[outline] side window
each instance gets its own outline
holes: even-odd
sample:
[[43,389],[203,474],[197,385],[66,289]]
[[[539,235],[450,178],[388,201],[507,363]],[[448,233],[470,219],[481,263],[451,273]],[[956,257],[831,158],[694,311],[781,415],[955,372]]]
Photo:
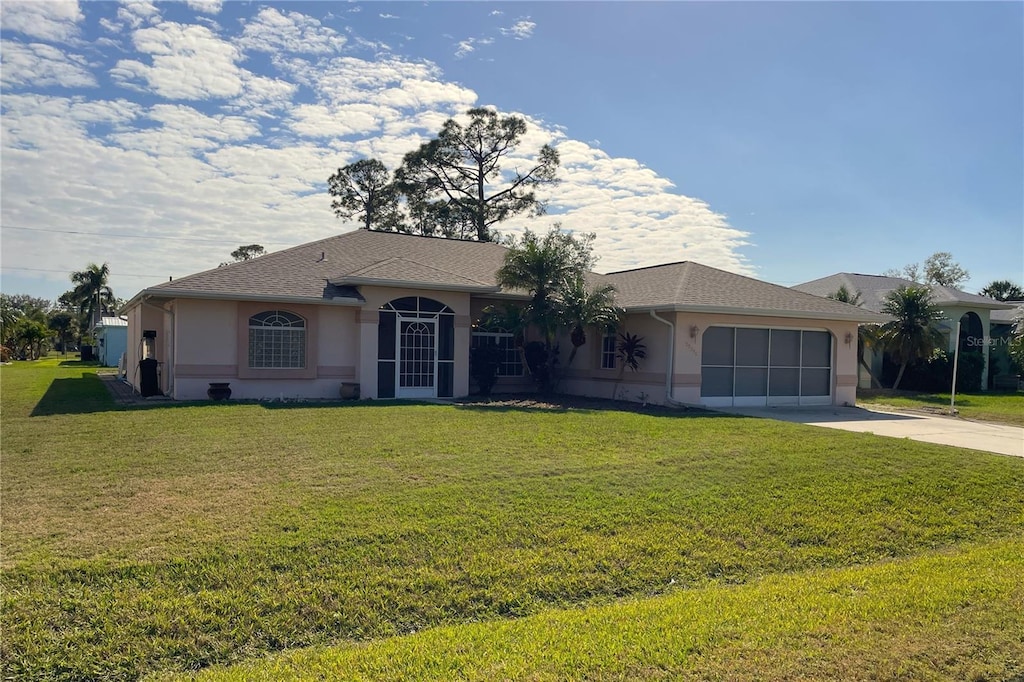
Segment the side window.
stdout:
[[616,369],[617,336],[615,333],[607,333],[602,337],[601,366],[602,369]]
[[502,353],[502,359],[498,368],[497,376],[522,376],[523,371],[519,349],[515,347],[514,335],[499,329],[492,331],[474,331],[471,338],[471,347],[476,348],[486,343],[494,343]]
[[273,310],[259,313],[249,317],[248,367],[255,369],[303,369],[306,364],[306,325],[304,319],[288,311]]

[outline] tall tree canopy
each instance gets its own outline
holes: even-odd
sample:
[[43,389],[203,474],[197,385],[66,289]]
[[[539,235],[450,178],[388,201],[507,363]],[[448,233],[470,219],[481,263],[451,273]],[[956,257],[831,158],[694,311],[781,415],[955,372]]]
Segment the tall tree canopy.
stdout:
[[340,168],[328,178],[329,193],[334,198],[331,205],[338,218],[347,219],[357,217],[362,223],[364,228],[386,231],[403,230],[404,226],[399,206],[400,194],[391,174],[383,163],[376,159],[362,159]]
[[265,248],[259,244],[251,244],[249,245],[242,245],[240,246],[230,254],[236,262],[248,261],[266,254]]
[[112,307],[115,300],[113,292],[108,283],[110,271],[107,262],[100,265],[91,262],[84,270],[71,273],[70,277],[71,281],[75,286],[69,294],[68,299],[73,305],[77,306],[90,327],[98,324],[103,313]]
[[996,280],[991,282],[979,292],[981,295],[989,297],[999,301],[1019,301],[1024,300],[1024,289],[1009,280]]
[[940,285],[956,288],[969,279],[969,272],[955,261],[951,253],[947,252],[936,252],[927,258],[923,264],[913,263],[908,264],[899,269],[892,269],[885,271],[885,275],[905,278],[915,282]]
[[895,319],[880,326],[877,339],[892,356],[901,364],[893,386],[894,390],[898,388],[908,364],[930,357],[934,350],[942,344],[943,337],[937,326],[942,317],[942,311],[932,302],[930,289],[923,287],[912,286],[898,288],[887,295],[882,311]]
[[45,324],[51,305],[50,300],[34,297],[27,294],[16,294],[12,295],[0,293],[0,345],[10,348],[18,347],[18,342],[29,322]]
[[546,207],[534,194],[537,187],[555,182],[559,158],[557,151],[548,145],[541,146],[533,160],[503,171],[503,163],[516,153],[527,128],[524,118],[512,115],[501,117],[492,109],[474,108],[466,112],[469,120],[465,126],[454,119],[447,120],[437,136],[406,156],[396,175],[399,186],[407,198],[407,204],[413,224],[422,232],[436,232],[452,236],[470,236],[484,242],[493,239],[492,226],[511,217],[527,212],[542,215]]
[[68,337],[74,335],[78,331],[79,323],[79,317],[70,311],[64,310],[57,310],[50,315],[47,324],[48,328],[56,333],[61,343],[64,353],[67,354]]

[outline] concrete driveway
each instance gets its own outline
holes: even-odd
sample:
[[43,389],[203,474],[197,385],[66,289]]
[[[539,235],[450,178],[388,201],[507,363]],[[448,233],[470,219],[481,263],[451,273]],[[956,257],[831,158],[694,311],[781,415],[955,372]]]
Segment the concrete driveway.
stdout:
[[954,446],[1020,457],[1024,457],[1024,428],[972,421],[955,418],[904,412],[887,412],[856,407],[763,407],[759,408],[719,408],[719,411],[746,416],[760,417],[843,430],[872,433],[879,435]]

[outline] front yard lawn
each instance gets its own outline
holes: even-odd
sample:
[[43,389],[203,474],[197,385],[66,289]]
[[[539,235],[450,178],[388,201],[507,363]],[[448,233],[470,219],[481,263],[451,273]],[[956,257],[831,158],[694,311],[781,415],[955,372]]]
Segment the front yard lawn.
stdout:
[[[1024,426],[1024,392],[1009,393],[988,392],[984,393],[957,394],[955,405],[960,417],[981,421],[987,421],[1019,426]],[[906,392],[875,391],[859,391],[857,398],[859,404],[900,409],[923,410],[947,414],[950,406],[950,394],[937,394]]]
[[[332,669],[350,677],[523,678],[537,679],[706,676],[717,678],[825,677],[834,661],[849,679],[869,679],[879,660],[897,675],[948,680],[980,675],[998,679],[1024,673],[1020,589],[1000,576],[1019,574],[1024,520],[1024,460],[907,441],[741,417],[652,415],[612,411],[561,411],[433,405],[160,404],[139,409],[117,408],[91,369],[45,361],[0,369],[3,442],[2,664],[5,676],[23,679],[131,679],[235,663],[250,665],[238,678],[275,678],[279,660],[303,677]],[[666,642],[692,642],[681,654],[658,642],[682,622],[690,623]]]

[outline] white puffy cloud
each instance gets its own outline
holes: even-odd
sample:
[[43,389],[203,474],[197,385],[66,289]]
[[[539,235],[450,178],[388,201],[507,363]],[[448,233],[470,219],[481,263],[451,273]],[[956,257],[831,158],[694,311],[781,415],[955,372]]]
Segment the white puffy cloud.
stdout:
[[221,11],[222,7],[222,0],[185,0],[187,5],[195,11],[206,14],[215,15]]
[[329,106],[323,105],[300,105],[292,110],[289,125],[299,135],[310,138],[334,138],[355,135],[368,136],[379,132],[385,120],[400,118],[400,113],[393,109],[370,103],[355,103]]
[[269,53],[284,52],[299,54],[328,54],[340,51],[347,42],[346,37],[329,28],[322,25],[320,21],[306,15],[290,11],[280,11],[274,8],[263,8],[253,20],[246,22],[241,39],[238,42],[244,49]]
[[524,40],[532,37],[533,32],[536,27],[536,23],[532,21],[527,17],[516,21],[511,27],[499,29],[502,35],[512,37],[517,40]]
[[14,0],[5,0],[0,8],[0,25],[5,30],[15,31],[34,38],[55,42],[63,42],[75,37],[79,31],[78,22],[85,19],[76,0],[49,0],[45,2]]
[[120,23],[125,24],[131,28],[136,29],[144,25],[151,25],[156,23],[160,20],[161,14],[159,10],[151,0],[123,0],[117,12],[117,18]]
[[50,45],[35,43],[26,44],[15,41],[5,40],[0,45],[2,56],[3,68],[0,72],[0,82],[7,87],[12,87],[29,85],[40,87],[59,86],[68,88],[81,87],[91,88],[97,86],[97,80],[87,68],[87,63],[83,56],[67,53]]
[[109,137],[122,148],[141,151],[164,158],[182,154],[191,155],[197,150],[215,150],[227,143],[243,142],[259,133],[259,128],[246,118],[235,116],[208,116],[190,107],[182,105],[156,105],[149,110],[145,118],[158,125],[115,133]]
[[232,108],[248,112],[252,115],[262,117],[271,117],[281,110],[289,108],[292,104],[293,96],[298,88],[296,84],[284,80],[258,75],[242,70],[242,91],[232,102]]
[[217,36],[207,26],[162,22],[154,26],[137,30],[133,35],[133,44],[138,51],[151,57],[151,65],[135,60],[120,60],[110,72],[113,79],[121,85],[138,87],[141,82],[158,95],[171,99],[199,100],[237,96],[242,93],[243,78],[241,70],[235,63],[240,57],[239,48]]

